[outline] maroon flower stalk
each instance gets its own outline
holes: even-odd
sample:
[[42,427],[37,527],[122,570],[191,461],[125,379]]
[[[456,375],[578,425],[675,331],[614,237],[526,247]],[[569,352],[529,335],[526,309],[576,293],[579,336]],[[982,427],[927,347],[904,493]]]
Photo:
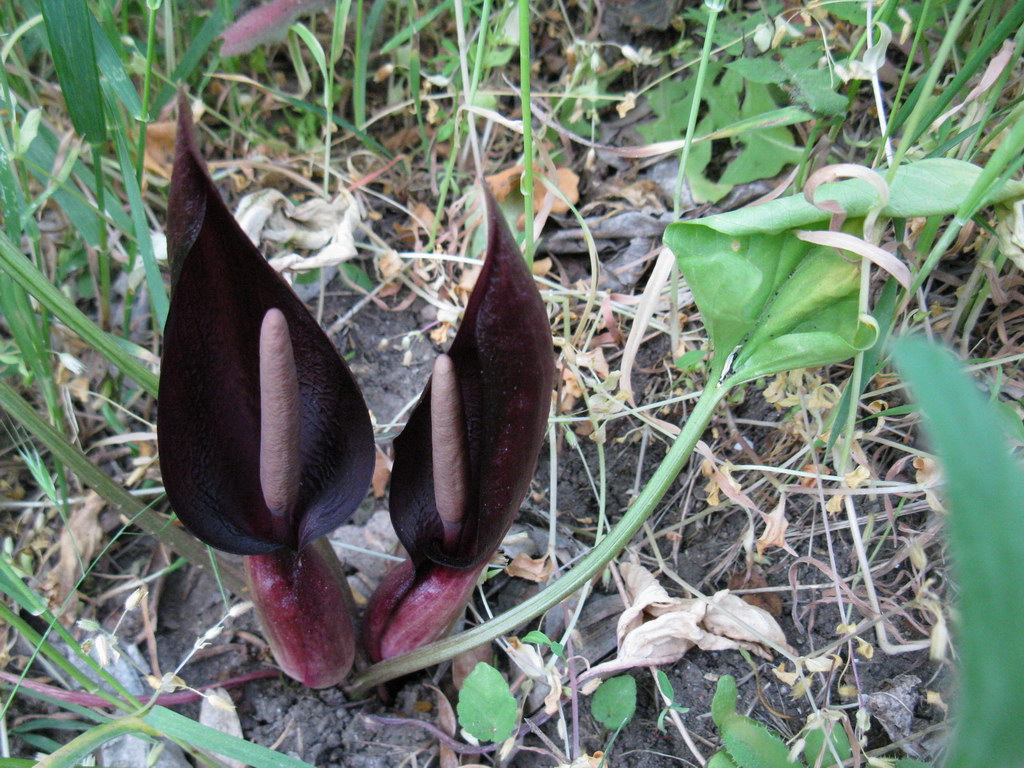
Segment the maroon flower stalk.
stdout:
[[554,380],[554,358],[547,314],[533,279],[494,199],[487,193],[486,215],[488,242],[486,257],[460,328],[447,354],[438,357],[431,379],[403,431],[396,439],[390,501],[391,521],[410,559],[389,573],[371,599],[366,615],[365,634],[369,655],[376,661],[398,655],[446,635],[465,609],[478,576],[500,544],[528,490],[543,441]]
[[374,465],[372,428],[364,400],[344,361],[286,282],[271,268],[231,216],[207,173],[196,145],[188,103],[181,97],[175,161],[168,208],[167,237],[174,291],[166,325],[159,395],[159,445],[162,474],[169,499],[181,522],[203,541],[219,549],[246,556],[245,567],[252,598],[275,655],[285,672],[313,688],[335,685],[347,675],[354,658],[355,640],[345,592],[348,588],[338,560],[324,536],[350,516],[366,494]]

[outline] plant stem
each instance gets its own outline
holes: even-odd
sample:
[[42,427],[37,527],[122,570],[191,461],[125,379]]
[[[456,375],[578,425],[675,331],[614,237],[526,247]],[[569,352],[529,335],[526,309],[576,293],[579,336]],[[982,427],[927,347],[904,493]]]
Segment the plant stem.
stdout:
[[158,6],[151,3],[146,3],[147,11],[147,42],[144,78],[142,91],[141,118],[144,122],[140,129],[136,162],[136,177],[141,187],[143,181],[144,161],[148,124],[151,119],[149,112],[150,106],[151,86],[156,44],[156,14]]
[[674,217],[679,218],[681,211],[681,199],[686,167],[699,111],[701,99],[713,42],[713,38],[718,15],[725,6],[725,0],[712,3],[706,2],[709,12],[708,24],[704,33],[704,43],[697,73],[684,142],[681,154],[674,195]]
[[532,114],[531,101],[530,10],[529,0],[518,0],[518,9],[520,60],[520,92],[523,128],[523,171],[520,186],[524,201],[524,256],[528,266],[532,269],[534,254],[533,229],[534,215],[533,207],[534,203]]
[[494,639],[539,616],[571,595],[603,569],[626,545],[654,510],[690,457],[697,442],[709,424],[716,406],[728,391],[726,386],[705,389],[668,453],[632,505],[601,542],[566,574],[538,594],[494,619],[460,634],[432,643],[407,654],[378,663],[355,677],[347,690],[351,696],[360,696],[377,685],[439,663]]

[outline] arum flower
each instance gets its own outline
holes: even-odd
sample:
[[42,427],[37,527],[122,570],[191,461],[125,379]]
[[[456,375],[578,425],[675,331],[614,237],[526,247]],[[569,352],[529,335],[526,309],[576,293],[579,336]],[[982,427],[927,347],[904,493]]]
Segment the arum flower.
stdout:
[[340,355],[288,285],[267,263],[233,219],[207,173],[197,148],[187,100],[180,98],[176,153],[168,210],[167,232],[173,291],[166,327],[159,394],[159,446],[162,474],[169,499],[181,522],[203,541],[223,551],[243,555],[250,593],[273,651],[284,672],[313,688],[335,685],[347,675],[354,657],[355,637],[347,604],[347,583],[326,536],[356,509],[368,489],[374,463],[372,428],[363,397]]
[[462,613],[480,573],[502,541],[529,488],[545,432],[554,378],[554,358],[547,314],[532,277],[494,199],[487,194],[486,215],[488,242],[484,264],[468,303],[462,324],[448,352],[437,357],[429,383],[402,433],[395,440],[395,459],[391,478],[390,508],[392,523],[410,558],[388,574],[372,597],[366,614],[365,635],[369,654],[375,661],[398,655],[446,635]]

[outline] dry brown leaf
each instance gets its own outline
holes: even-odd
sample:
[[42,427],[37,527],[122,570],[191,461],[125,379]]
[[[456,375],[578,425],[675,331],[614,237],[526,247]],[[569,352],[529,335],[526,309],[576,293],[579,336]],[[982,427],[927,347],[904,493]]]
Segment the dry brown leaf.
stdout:
[[620,617],[617,628],[619,647],[617,658],[596,666],[580,678],[580,683],[614,674],[637,666],[658,666],[675,663],[694,646],[707,650],[744,649],[765,658],[772,658],[766,642],[789,651],[785,636],[775,619],[764,609],[749,604],[727,590],[720,591],[709,599],[698,598],[688,599],[672,598],[649,571],[634,563],[626,563],[620,567],[630,604]]
[[[748,569],[743,567],[730,576],[728,587],[733,590],[756,589],[762,589],[769,586],[764,570],[760,566],[754,565]],[[742,599],[751,604],[762,608],[775,617],[782,616],[782,600],[777,592],[763,592],[754,592],[742,595]]]
[[796,552],[785,542],[785,535],[789,525],[788,521],[785,516],[785,496],[782,495],[774,511],[769,514],[760,513],[766,527],[756,542],[756,548],[758,556],[762,555],[765,549],[770,546],[779,547],[796,556]]
[[553,564],[547,555],[540,558],[532,558],[524,552],[518,552],[505,570],[509,576],[516,577],[538,583],[546,582],[553,571]]
[[392,461],[383,450],[377,447],[375,454],[375,465],[371,483],[372,490],[374,498],[380,499],[384,496],[391,473]]
[[403,261],[396,251],[390,250],[381,256],[378,262],[378,269],[382,279],[386,281],[392,279],[402,272],[405,266]]
[[[456,733],[457,723],[455,712],[449,700],[441,690],[433,686],[427,686],[434,691],[437,704],[437,726],[445,734],[454,737]],[[459,758],[452,749],[442,742],[439,749],[439,764],[441,768],[459,768]]]
[[551,213],[562,214],[567,213],[571,205],[576,205],[579,200],[579,176],[570,169],[563,167],[555,169],[555,174],[552,180],[566,200],[553,195],[538,178],[535,184],[534,199],[534,211],[538,213],[547,205],[546,197],[554,196],[550,209]]
[[144,157],[144,168],[166,179],[170,179],[173,161],[176,130],[176,120],[150,123],[146,128],[146,143]]
[[532,680],[538,680],[546,678],[547,674],[543,659],[537,648],[529,644],[524,644],[518,637],[509,637],[507,654],[519,670]]
[[[575,205],[579,200],[579,176],[567,167],[555,168],[554,177],[547,177],[555,185],[568,202],[552,194],[538,176],[534,183],[534,212],[539,213],[546,205],[550,205],[550,212],[559,214],[568,213],[570,205]],[[511,193],[519,188],[524,169],[524,165],[518,164],[492,175],[485,177],[498,203],[505,201]],[[554,198],[550,202],[546,199],[550,196]]]
[[466,678],[476,667],[479,662],[491,663],[492,659],[491,643],[485,643],[455,656],[452,663],[452,671],[453,683],[457,691],[461,689]]
[[[73,511],[67,524],[61,532],[58,545],[59,555],[58,563],[54,570],[55,584],[55,598],[57,605],[61,605],[72,593],[82,574],[80,563],[88,567],[102,540],[103,534],[98,518],[106,503],[96,492],[89,492],[81,506]],[[73,621],[74,611],[69,611],[64,614]]]
[[745,602],[738,596],[731,593],[727,590],[721,590],[712,597],[702,626],[710,632],[734,640],[742,647],[763,658],[770,659],[772,655],[765,641],[769,641],[775,645],[788,651],[792,651],[780,626],[770,614],[763,609]]
[[536,277],[544,277],[548,275],[552,269],[553,263],[552,259],[548,257],[540,259],[536,259],[533,263],[531,273]]
[[521,176],[524,169],[523,165],[516,165],[492,175],[485,177],[487,182],[490,186],[495,198],[499,203],[504,202],[514,189],[518,188]]

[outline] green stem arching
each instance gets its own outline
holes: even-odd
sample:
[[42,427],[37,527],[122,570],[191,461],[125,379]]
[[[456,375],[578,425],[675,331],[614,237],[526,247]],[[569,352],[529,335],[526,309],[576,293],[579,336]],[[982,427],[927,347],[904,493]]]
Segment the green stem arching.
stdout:
[[679,435],[653,475],[632,505],[600,543],[566,574],[542,591],[512,610],[467,631],[424,646],[410,653],[375,664],[354,678],[347,690],[351,696],[360,696],[377,685],[439,663],[509,632],[524,623],[541,615],[571,595],[605,567],[628,543],[654,510],[690,457],[699,439],[709,424],[716,406],[728,391],[728,387],[714,385],[704,390]]

